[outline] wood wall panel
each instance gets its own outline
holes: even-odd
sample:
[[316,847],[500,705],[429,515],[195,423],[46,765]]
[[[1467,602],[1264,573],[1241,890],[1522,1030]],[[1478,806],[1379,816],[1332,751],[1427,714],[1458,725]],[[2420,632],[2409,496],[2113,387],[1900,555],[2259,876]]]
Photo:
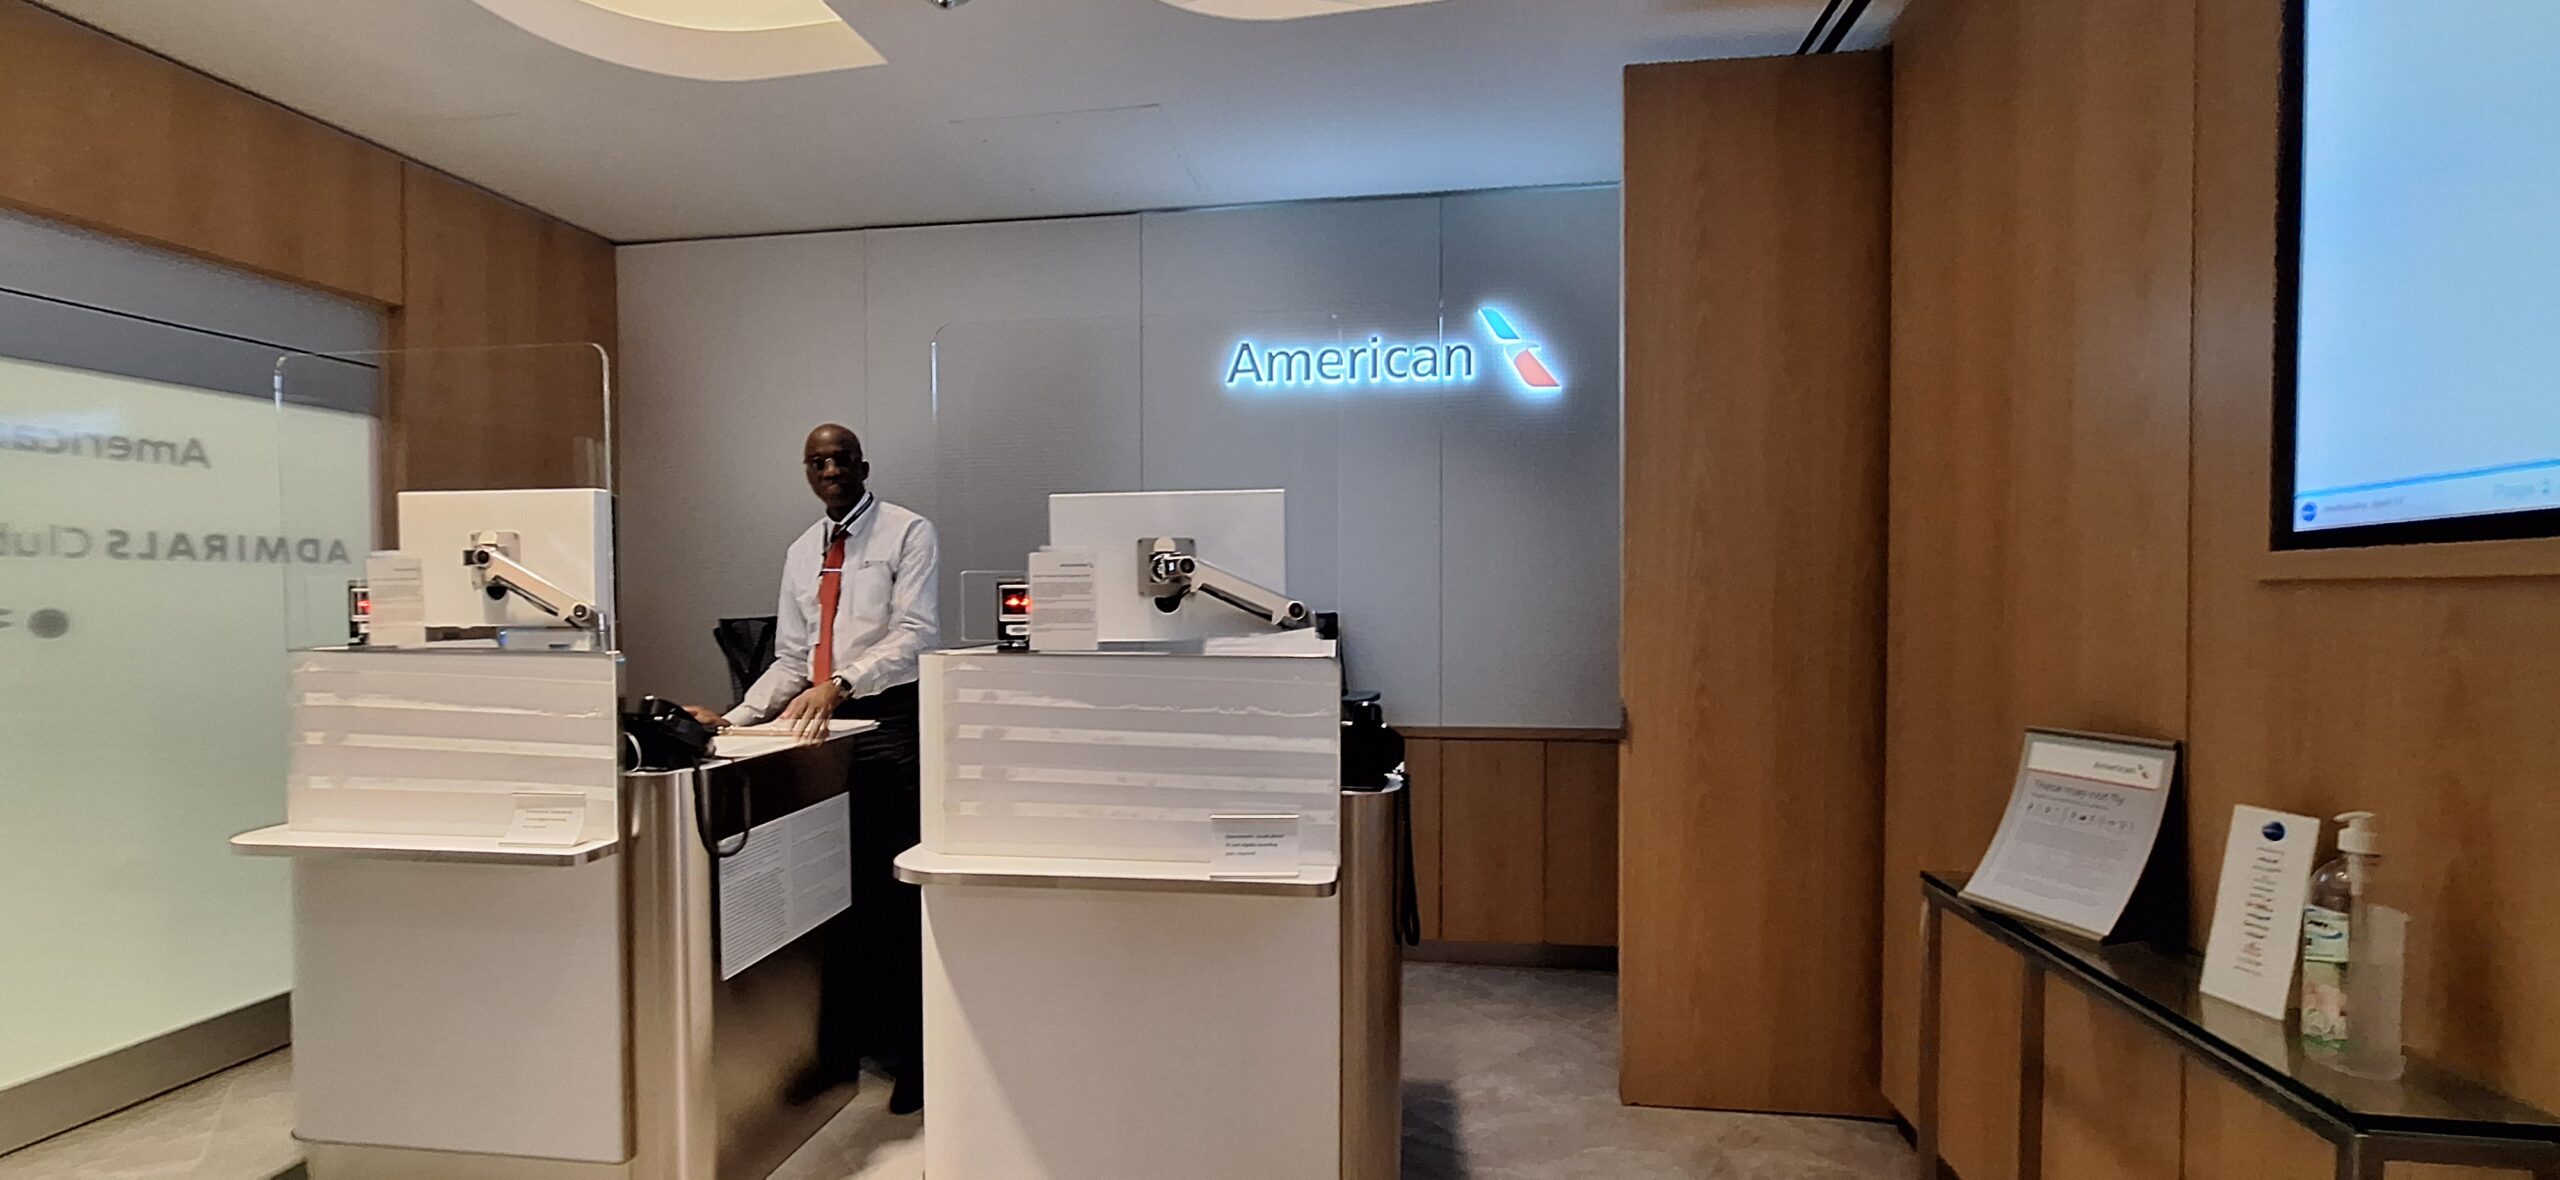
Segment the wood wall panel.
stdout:
[[2186,734],[2187,692],[2189,386],[2194,26],[2190,0],[2139,4],[2079,0],[1916,0],[1898,21],[1895,39],[1891,551],[1885,879],[1885,1089],[1906,1112],[1916,1097],[1912,1005],[1917,994],[1916,875],[1924,869],[1971,868],[1985,849],[2008,791],[2024,727],[2048,725],[2174,738]]
[[1626,486],[1623,692],[1629,716],[1621,779],[1623,1096],[1638,1104],[1878,1115],[1876,1021],[1880,831],[1889,73],[1882,55],[1867,54],[1636,66],[1628,71],[1626,110]]
[[[2039,1151],[2042,1177],[2058,1180],[2180,1180],[2182,1173],[2182,1128],[2186,1060],[2180,1048],[2126,1012],[2065,983],[2051,980],[2043,990],[2042,1081]],[[2255,1173],[2196,1173],[2197,1180],[2219,1175],[2244,1176]]]
[[2220,1177],[2247,1177],[2251,1180],[2336,1180],[2335,1152],[2328,1142],[2222,1076],[2211,1067],[2192,1060],[2185,1062],[2183,1174],[2196,1180]]
[[1425,940],[1442,940],[1440,901],[1443,856],[1442,799],[1439,739],[1408,739],[1406,749],[1407,789],[1411,796],[1412,838],[1420,935]]
[[2026,993],[2024,963],[2020,956],[1962,921],[1950,919],[1942,927],[1939,1084],[1939,1157],[1964,1180],[2037,1180],[2022,1172],[2021,1146],[2027,1129],[2022,1126],[2024,1056],[2027,1050],[2021,1017]]
[[479,346],[612,344],[616,340],[614,251],[605,240],[416,165],[408,165],[406,187],[407,296],[393,319],[393,348],[425,351],[395,367],[384,435],[386,478],[395,489],[594,486],[603,476],[598,460],[605,435],[602,354],[584,347],[486,349]]
[[[2272,409],[2280,5],[2204,4],[2198,170],[2195,527],[2196,596],[2192,774],[2198,850],[2219,846],[2233,803],[2251,802],[2323,815],[2358,807],[2381,812],[2389,864],[2386,886],[2413,916],[2406,1030],[2413,1048],[2551,1110],[2560,1102],[2560,964],[2545,898],[2560,894],[2560,792],[2551,785],[2560,750],[2552,703],[2560,668],[2560,578],[2406,578],[2412,561],[2462,568],[2474,545],[2329,554],[2320,581],[2266,582]],[[2560,567],[2560,542],[2538,541],[2543,570]],[[2212,862],[2199,854],[2193,868],[2209,893]]]
[[1542,941],[1545,879],[1544,809],[1545,805],[1544,743],[1524,741],[1461,741],[1443,743],[1440,750],[1442,857],[1440,898],[1442,937],[1451,941],[1534,943]]
[[402,301],[402,161],[395,155],[177,64],[161,59],[22,0],[0,0],[0,205],[386,305]]
[[[19,0],[0,0],[0,205],[391,307],[391,348],[420,348],[567,341],[613,343],[616,337],[613,247],[596,236],[458,181],[234,87]],[[601,439],[600,360],[564,351],[549,355],[453,357],[393,364],[384,418],[382,473],[386,489],[574,485],[600,478]]]
[[1545,743],[1545,831],[1542,943],[1576,946],[1616,946],[1618,941],[1618,750],[1615,745],[1573,741]]

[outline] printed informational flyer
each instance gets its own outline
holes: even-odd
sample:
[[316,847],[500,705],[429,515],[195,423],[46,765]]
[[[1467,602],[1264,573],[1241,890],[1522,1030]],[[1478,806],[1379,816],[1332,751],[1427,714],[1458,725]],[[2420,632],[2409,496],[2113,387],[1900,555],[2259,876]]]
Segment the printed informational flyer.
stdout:
[[847,908],[850,903],[849,799],[841,795],[751,828],[747,841],[735,855],[717,861],[720,977],[732,978]]
[[2100,940],[2112,934],[2141,879],[2163,826],[2175,771],[2176,747],[2038,730],[2029,732],[2007,813],[1985,857],[1962,893],[1969,900]]
[[2201,979],[2202,992],[2279,1021],[2285,1017],[2292,997],[2294,970],[2300,950],[2303,914],[2322,827],[2315,818],[2242,805],[2235,807]]

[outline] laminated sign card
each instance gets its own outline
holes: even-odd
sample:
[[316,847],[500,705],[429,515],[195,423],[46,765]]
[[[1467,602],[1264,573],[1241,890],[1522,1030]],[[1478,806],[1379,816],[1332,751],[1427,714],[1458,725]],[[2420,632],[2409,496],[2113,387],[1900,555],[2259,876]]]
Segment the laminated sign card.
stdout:
[[1969,900],[2102,941],[2113,934],[2143,877],[2167,815],[2177,756],[2175,745],[2033,729],[2027,736],[2011,800],[1991,847],[1962,893]]
[[2293,975],[2300,946],[2303,913],[2322,828],[2315,818],[2242,805],[2235,808],[2206,952],[2201,991],[2278,1021],[2284,1020],[2291,1000]]

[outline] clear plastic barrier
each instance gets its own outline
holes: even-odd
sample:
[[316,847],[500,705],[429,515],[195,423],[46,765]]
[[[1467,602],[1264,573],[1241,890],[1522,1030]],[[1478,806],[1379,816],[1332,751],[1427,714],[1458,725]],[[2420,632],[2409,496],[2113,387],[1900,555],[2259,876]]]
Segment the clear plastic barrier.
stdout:
[[261,557],[274,550],[282,580],[291,715],[274,730],[288,757],[275,785],[296,833],[397,834],[526,843],[528,815],[564,844],[611,837],[617,831],[620,728],[609,376],[605,352],[590,343],[285,356],[276,365],[273,414],[279,447],[277,535],[251,539]]

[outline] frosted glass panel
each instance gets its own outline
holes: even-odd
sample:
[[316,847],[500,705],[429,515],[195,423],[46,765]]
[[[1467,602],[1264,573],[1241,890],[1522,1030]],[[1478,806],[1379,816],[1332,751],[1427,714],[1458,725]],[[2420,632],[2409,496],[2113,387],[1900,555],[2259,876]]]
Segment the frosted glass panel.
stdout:
[[[344,586],[369,545],[374,421],[360,410],[299,407],[281,415],[271,399],[54,364],[0,358],[0,740],[12,753],[0,818],[0,955],[0,1087],[6,1087],[284,992],[291,984],[285,866],[229,854],[229,835],[282,820],[286,699],[284,584],[311,577]],[[185,337],[185,347],[232,353],[215,370],[273,369],[274,349],[90,312],[101,330]],[[283,510],[285,482],[322,494]]]

